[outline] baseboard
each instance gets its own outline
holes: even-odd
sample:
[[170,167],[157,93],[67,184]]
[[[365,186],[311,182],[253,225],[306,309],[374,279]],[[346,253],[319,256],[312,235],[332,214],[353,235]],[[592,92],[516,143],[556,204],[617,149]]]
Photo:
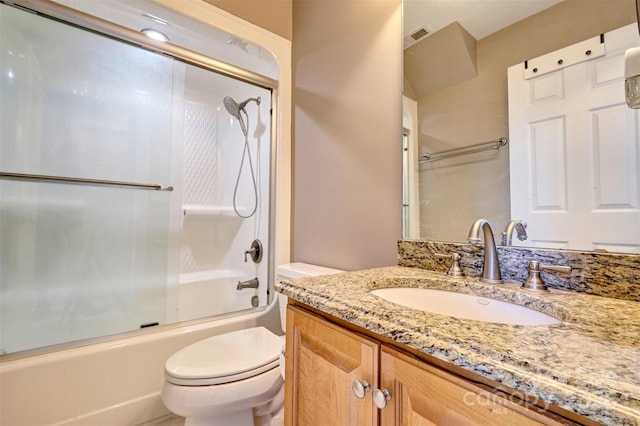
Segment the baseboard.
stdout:
[[55,425],[62,426],[133,426],[143,424],[170,414],[161,401],[159,391],[136,399],[112,406],[107,408],[58,423]]

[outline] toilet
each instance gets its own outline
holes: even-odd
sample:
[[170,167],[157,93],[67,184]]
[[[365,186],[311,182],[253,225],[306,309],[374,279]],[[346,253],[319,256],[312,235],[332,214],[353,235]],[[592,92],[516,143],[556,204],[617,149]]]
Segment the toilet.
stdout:
[[[235,331],[211,337],[187,346],[170,357],[165,364],[165,381],[162,389],[161,398],[165,406],[174,414],[185,417],[185,426],[279,426],[283,424],[284,392],[284,336],[278,336],[262,326]],[[302,263],[290,263],[278,267],[277,280],[340,273],[340,270]],[[287,298],[276,292],[276,301],[279,305],[282,330],[286,328],[285,318]]]

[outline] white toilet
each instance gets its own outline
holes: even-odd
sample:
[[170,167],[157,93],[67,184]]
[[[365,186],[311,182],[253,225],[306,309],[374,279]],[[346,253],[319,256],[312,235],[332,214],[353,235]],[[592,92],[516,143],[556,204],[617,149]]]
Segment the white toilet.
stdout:
[[[172,355],[165,364],[165,379],[161,396],[163,403],[171,412],[185,418],[185,426],[278,426],[283,424],[284,388],[283,384],[284,368],[284,336],[278,336],[262,326],[221,334],[192,344]],[[277,280],[338,273],[343,271],[302,263],[293,263],[278,266]],[[285,330],[286,297],[276,293],[279,305],[282,329]]]

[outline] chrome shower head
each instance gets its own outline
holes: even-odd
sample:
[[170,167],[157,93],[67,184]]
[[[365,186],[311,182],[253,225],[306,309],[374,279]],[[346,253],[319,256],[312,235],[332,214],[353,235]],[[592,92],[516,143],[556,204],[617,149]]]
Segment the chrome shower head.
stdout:
[[232,117],[236,118],[241,128],[242,133],[247,137],[247,128],[245,122],[241,116],[241,112],[244,112],[246,116],[246,111],[243,109],[246,102],[240,105],[232,98],[227,96],[223,100],[224,105],[227,110]]
[[240,111],[243,111],[245,107],[249,102],[254,101],[260,106],[261,101],[261,97],[254,98],[250,98],[238,104],[233,98],[228,96],[223,99],[224,105],[228,112],[234,117],[239,118],[240,116]]
[[240,119],[240,111],[241,111],[243,107],[242,107],[238,104],[236,102],[233,98],[227,96],[223,100],[224,105],[227,111],[234,117],[238,119]]
[[261,101],[261,97],[254,98],[250,98],[244,101],[239,104],[231,97],[228,96],[223,99],[224,106],[231,116],[237,119],[241,127],[241,129],[246,138],[247,134],[247,127],[241,115],[243,111],[248,120],[248,116],[246,112],[245,107],[249,102],[254,101],[260,106]]

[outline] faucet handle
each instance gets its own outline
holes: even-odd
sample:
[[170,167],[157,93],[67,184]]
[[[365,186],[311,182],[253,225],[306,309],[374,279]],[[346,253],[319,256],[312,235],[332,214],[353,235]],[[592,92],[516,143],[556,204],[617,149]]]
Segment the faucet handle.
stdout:
[[454,253],[448,254],[434,253],[434,257],[441,259],[451,259],[452,263],[448,271],[447,270],[447,275],[455,277],[463,277],[465,276],[460,266],[461,255],[456,252],[452,252]]
[[249,255],[251,259],[254,263],[258,263],[262,260],[263,252],[263,247],[261,242],[258,238],[252,242],[250,249],[244,251],[244,262],[247,263],[247,256]]
[[572,270],[570,266],[540,264],[538,261],[530,261],[527,268],[529,272],[529,274],[522,286],[523,288],[536,291],[546,291],[549,290],[540,275],[540,271],[566,274],[570,274]]

